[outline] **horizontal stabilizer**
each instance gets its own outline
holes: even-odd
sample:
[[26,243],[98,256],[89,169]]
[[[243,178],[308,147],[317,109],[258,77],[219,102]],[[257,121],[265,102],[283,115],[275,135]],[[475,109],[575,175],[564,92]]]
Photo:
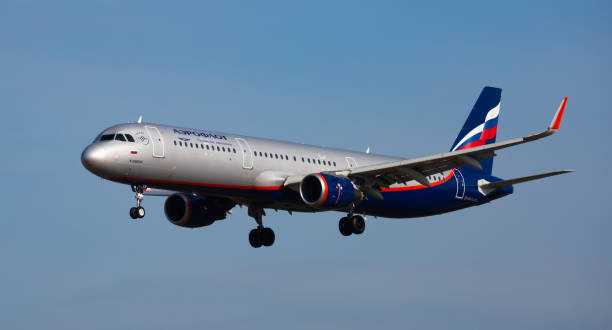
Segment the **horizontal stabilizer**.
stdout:
[[479,185],[479,188],[484,189],[493,189],[501,187],[515,184],[534,180],[557,175],[573,172],[573,170],[561,170],[563,171],[558,171],[529,176],[518,178],[506,180]]

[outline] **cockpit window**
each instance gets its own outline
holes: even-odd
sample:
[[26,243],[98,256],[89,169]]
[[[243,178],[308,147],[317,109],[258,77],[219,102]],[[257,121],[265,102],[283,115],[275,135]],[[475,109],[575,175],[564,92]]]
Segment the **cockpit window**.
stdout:
[[101,136],[100,141],[108,141],[113,140],[115,134],[104,134],[106,135],[102,135],[102,138]]
[[134,138],[129,134],[125,134],[126,139],[130,142],[135,142]]
[[119,141],[123,141],[125,142],[126,140],[123,134],[116,134],[115,136],[115,140]]

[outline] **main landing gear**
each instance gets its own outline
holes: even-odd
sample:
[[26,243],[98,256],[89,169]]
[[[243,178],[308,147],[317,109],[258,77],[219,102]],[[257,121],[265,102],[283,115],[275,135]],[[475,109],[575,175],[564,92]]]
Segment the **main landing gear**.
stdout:
[[340,219],[339,223],[339,227],[340,233],[344,236],[348,236],[352,234],[358,234],[356,235],[362,234],[365,230],[365,221],[363,217],[358,215],[354,215],[350,212],[349,215]]
[[143,218],[145,215],[145,210],[141,205],[144,195],[144,186],[140,185],[132,185],[132,190],[136,193],[135,197],[137,202],[137,206],[135,207],[130,208],[130,217],[133,219]]
[[249,241],[252,247],[257,248],[263,246],[272,246],[275,240],[275,235],[272,229],[267,227],[263,227],[262,218],[265,214],[264,208],[254,207],[249,207],[248,211],[248,215],[254,218],[258,225],[255,229],[251,230],[249,234]]

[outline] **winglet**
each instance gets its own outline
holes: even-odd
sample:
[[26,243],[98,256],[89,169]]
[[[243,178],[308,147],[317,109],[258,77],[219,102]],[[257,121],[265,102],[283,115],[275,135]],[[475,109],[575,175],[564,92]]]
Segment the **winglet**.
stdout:
[[551,123],[549,127],[549,130],[556,131],[559,129],[562,119],[564,111],[567,101],[567,97],[565,97],[562,101]]

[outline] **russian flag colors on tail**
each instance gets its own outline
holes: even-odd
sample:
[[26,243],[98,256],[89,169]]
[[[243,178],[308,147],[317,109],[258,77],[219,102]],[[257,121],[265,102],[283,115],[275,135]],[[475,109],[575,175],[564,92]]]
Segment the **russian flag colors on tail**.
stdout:
[[[492,87],[484,87],[454,143],[450,151],[461,150],[494,143],[496,139],[501,98],[501,89]],[[492,157],[482,162],[483,171],[490,175],[492,171]]]

